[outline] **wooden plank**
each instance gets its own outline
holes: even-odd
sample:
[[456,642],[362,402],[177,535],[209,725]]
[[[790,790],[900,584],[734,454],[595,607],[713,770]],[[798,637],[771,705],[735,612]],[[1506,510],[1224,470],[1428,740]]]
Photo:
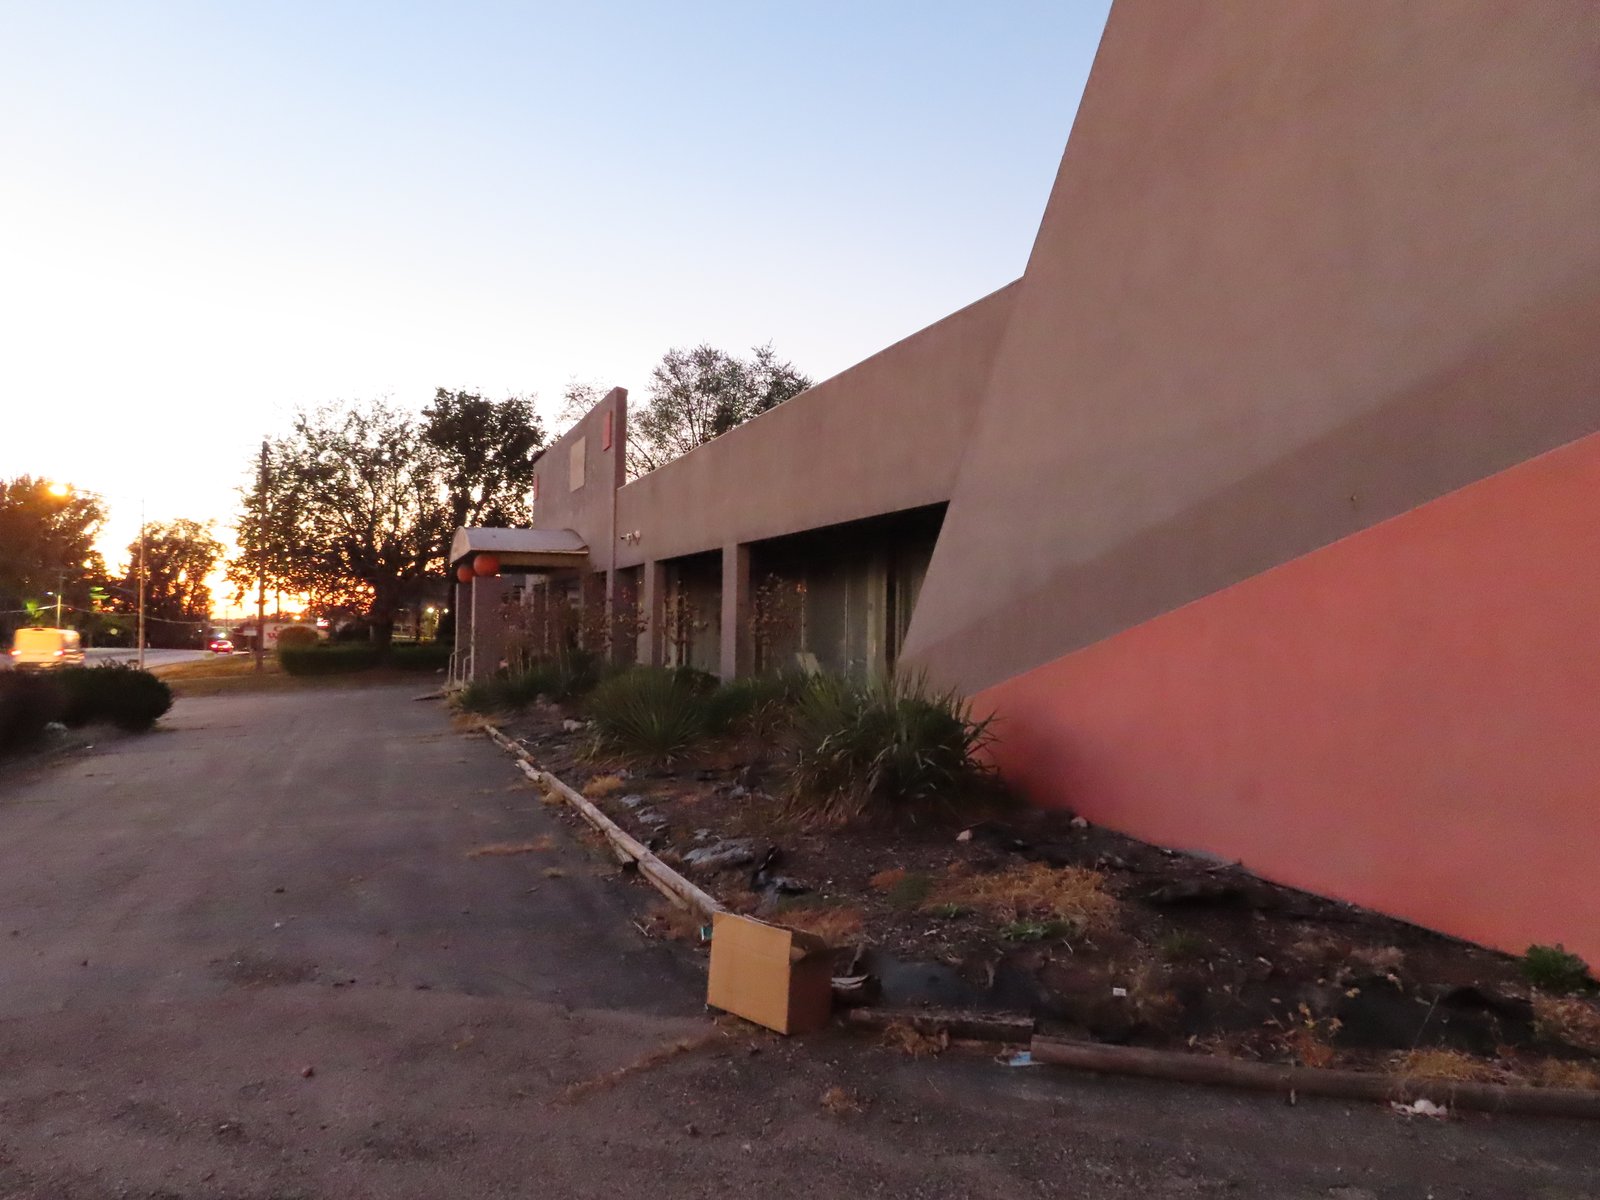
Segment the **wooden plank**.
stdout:
[[1283,1093],[1293,1093],[1382,1102],[1404,1102],[1425,1098],[1448,1107],[1490,1112],[1600,1119],[1600,1092],[1571,1089],[1521,1087],[1425,1079],[1342,1070],[1308,1068],[1034,1036],[1030,1051],[1037,1061],[1098,1072]]

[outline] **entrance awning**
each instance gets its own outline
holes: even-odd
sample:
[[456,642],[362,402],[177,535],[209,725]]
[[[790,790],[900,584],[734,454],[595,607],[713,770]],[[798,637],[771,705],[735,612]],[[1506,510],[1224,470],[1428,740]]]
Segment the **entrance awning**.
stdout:
[[459,527],[453,536],[450,548],[450,564],[454,566],[467,562],[478,553],[492,553],[498,557],[502,570],[543,570],[581,567],[587,563],[588,547],[581,537],[571,529],[549,530],[484,527]]

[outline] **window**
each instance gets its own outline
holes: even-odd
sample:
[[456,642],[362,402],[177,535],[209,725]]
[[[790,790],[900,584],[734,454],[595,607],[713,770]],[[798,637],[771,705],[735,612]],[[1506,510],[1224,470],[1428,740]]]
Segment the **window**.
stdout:
[[585,479],[586,438],[579,437],[572,445],[569,452],[569,490],[575,491],[584,487]]

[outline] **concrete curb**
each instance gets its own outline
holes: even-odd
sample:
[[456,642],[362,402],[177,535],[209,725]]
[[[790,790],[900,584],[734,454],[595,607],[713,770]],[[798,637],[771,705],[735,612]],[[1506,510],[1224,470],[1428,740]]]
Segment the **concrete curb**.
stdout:
[[525,748],[508,737],[492,723],[485,722],[484,729],[487,736],[516,758],[519,769],[547,795],[555,795],[571,807],[602,835],[619,862],[633,867],[672,903],[695,912],[705,920],[723,908],[715,899],[669,867],[645,846],[615,823],[590,801],[553,774],[540,768]]

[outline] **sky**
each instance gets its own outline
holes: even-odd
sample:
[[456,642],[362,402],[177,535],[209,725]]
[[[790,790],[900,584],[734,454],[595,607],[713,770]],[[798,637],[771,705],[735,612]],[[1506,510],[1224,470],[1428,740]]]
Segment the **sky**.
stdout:
[[226,539],[255,449],[304,405],[383,398],[420,410],[438,387],[537,395],[550,418],[568,379],[625,387],[642,403],[651,367],[668,348],[706,342],[736,352],[764,342],[820,381],[1021,274],[1103,27],[1109,0],[768,2],[362,3],[0,0],[0,476],[43,475],[101,493],[110,503],[109,558],[136,535],[141,503],[149,520],[214,519]]

